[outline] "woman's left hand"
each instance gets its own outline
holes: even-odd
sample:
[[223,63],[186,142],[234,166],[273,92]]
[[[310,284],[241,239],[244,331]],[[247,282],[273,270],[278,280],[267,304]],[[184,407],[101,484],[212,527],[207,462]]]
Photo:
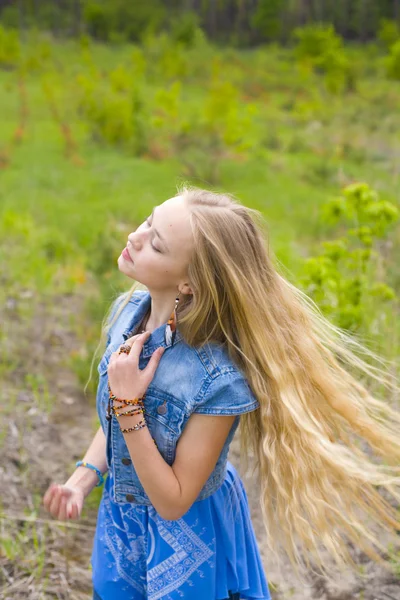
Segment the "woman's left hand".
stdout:
[[161,347],[157,348],[152,355],[148,364],[142,371],[139,367],[139,358],[144,343],[151,332],[146,332],[142,334],[133,336],[125,341],[123,345],[131,345],[130,354],[124,353],[119,354],[119,350],[111,353],[108,369],[108,378],[110,387],[112,392],[117,398],[129,400],[142,397],[145,393],[153,378],[158,365],[165,348]]

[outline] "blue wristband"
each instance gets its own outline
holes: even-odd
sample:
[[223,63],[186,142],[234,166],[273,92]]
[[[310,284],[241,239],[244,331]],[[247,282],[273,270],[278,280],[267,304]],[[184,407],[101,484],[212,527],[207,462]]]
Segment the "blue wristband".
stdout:
[[87,462],[81,460],[76,463],[76,467],[83,466],[84,466],[91,469],[96,472],[99,478],[99,483],[94,487],[98,487],[102,485],[104,481],[103,475],[99,469],[93,465]]

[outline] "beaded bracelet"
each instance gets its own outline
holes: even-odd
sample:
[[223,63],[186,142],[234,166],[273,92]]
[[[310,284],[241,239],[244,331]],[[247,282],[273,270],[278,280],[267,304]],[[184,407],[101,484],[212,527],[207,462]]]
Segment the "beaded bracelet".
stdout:
[[109,382],[108,383],[109,398],[106,417],[107,421],[111,421],[111,414],[110,414],[113,409],[113,404],[114,400],[116,400],[124,403],[117,408],[128,406],[143,406],[143,401],[145,397],[145,393],[141,398],[136,398],[132,400],[118,399],[112,392]]
[[146,426],[147,426],[145,419],[143,417],[143,419],[136,424],[136,425],[131,428],[121,429],[121,432],[125,433],[133,431],[136,431]]
[[[132,400],[121,399],[116,397],[112,392],[109,382],[108,381],[109,400],[106,420],[111,420],[111,413],[117,417],[126,416],[132,416],[135,414],[144,414],[145,412],[144,402],[145,394],[140,398],[136,398]],[[140,429],[147,426],[145,418],[142,418],[135,426],[131,428],[120,429],[122,433],[126,433],[139,430]],[[128,407],[126,406],[133,406],[137,407],[124,413],[118,413],[116,409]],[[114,404],[114,400],[123,403],[115,407]],[[158,446],[154,438],[152,438],[156,447]]]
[[83,466],[84,466],[94,471],[95,471],[99,478],[99,483],[94,487],[98,487],[100,486],[104,483],[104,479],[102,474],[100,470],[95,466],[85,461],[79,460],[81,461],[76,462],[76,467]]
[[133,415],[137,414],[141,414],[145,412],[144,408],[141,408],[135,409],[121,413],[119,413],[117,412],[115,407],[112,408],[113,413],[116,417]]

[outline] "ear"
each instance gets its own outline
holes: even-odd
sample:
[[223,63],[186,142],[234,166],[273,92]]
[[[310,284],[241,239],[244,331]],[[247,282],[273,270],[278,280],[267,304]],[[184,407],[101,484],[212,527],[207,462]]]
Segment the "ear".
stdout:
[[189,284],[188,283],[184,283],[180,291],[182,294],[187,295],[193,295],[193,292]]

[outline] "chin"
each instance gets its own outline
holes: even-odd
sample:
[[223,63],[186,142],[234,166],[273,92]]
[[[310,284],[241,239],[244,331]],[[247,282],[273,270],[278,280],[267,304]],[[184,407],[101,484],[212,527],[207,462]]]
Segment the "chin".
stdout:
[[132,277],[132,271],[133,263],[129,264],[125,261],[123,257],[120,256],[117,261],[117,266],[118,264],[119,271],[125,274],[130,277]]

